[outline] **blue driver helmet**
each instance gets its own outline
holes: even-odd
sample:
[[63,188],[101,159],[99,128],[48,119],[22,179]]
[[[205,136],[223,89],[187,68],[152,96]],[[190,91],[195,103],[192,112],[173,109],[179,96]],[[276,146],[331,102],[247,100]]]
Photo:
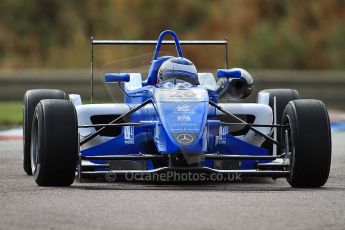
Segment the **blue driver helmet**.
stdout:
[[178,79],[183,81],[188,82],[193,85],[199,85],[197,71],[195,65],[189,60],[185,58],[181,57],[174,57],[167,60],[163,63],[159,69],[158,74],[158,81],[161,82],[170,81],[174,83],[176,83]]

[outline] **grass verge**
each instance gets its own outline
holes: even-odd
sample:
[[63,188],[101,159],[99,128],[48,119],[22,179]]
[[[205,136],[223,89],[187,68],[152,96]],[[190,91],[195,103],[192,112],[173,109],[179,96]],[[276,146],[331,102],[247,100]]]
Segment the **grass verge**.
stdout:
[[0,101],[0,125],[4,126],[5,125],[22,125],[22,103],[21,101],[7,102]]

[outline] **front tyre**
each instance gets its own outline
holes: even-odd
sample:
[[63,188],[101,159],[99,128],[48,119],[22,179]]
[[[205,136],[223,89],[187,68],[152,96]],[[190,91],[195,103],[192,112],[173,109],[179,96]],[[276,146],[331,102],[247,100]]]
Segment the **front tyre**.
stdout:
[[38,104],[35,111],[33,119],[31,139],[31,149],[30,153],[31,159],[31,167],[36,183],[40,186],[69,186],[74,182],[77,160],[79,147],[77,117],[75,107],[70,101],[53,99],[49,99],[47,100],[41,100]]
[[23,102],[23,168],[27,175],[32,175],[31,163],[30,158],[30,145],[31,141],[32,121],[35,109],[37,105],[41,100],[46,99],[65,99],[66,95],[64,91],[53,89],[35,89],[26,91]]
[[[287,180],[292,187],[320,187],[324,185],[328,179],[331,162],[331,139],[330,124],[327,110],[324,104],[320,100],[305,99],[301,100],[296,100],[289,102],[284,111],[282,123],[288,125],[290,128],[290,148],[291,152],[290,163],[290,174]],[[282,143],[285,143],[284,136],[283,134]]]

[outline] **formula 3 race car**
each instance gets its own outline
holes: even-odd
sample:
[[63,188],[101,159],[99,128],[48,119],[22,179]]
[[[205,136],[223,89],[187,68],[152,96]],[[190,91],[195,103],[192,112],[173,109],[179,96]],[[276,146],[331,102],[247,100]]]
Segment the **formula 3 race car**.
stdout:
[[[235,100],[245,98],[252,92],[253,78],[246,70],[240,68],[220,69],[216,70],[218,82],[212,73],[198,73],[193,63],[183,56],[181,45],[224,45],[227,51],[227,41],[179,41],[177,35],[172,31],[168,30],[161,33],[157,41],[147,40],[92,40],[92,61],[94,45],[126,45],[157,44],[147,77],[144,81],[140,73],[106,73],[104,79],[106,83],[117,83],[124,96],[124,103],[96,104],[83,104],[79,95],[74,94],[66,95],[63,91],[50,89],[37,89],[27,91],[24,96],[24,170],[29,175],[33,175],[38,186],[70,186],[74,181],[76,174],[81,181],[85,178],[105,178],[110,181],[130,175],[141,181],[156,174],[159,179],[178,180],[186,179],[183,175],[194,175],[192,179],[207,180],[216,178],[221,180],[235,174],[237,179],[244,177],[257,177],[286,178],[291,187],[319,187],[325,184],[329,176],[331,157],[331,138],[329,118],[325,105],[320,100],[300,99],[296,90],[288,89],[273,89],[263,90],[258,93],[256,103],[229,103],[228,98]],[[158,56],[162,44],[175,45],[178,56]],[[93,60],[92,69],[91,100],[93,97]],[[174,40],[163,40],[166,35],[170,35]],[[227,64],[227,52],[225,58]]]

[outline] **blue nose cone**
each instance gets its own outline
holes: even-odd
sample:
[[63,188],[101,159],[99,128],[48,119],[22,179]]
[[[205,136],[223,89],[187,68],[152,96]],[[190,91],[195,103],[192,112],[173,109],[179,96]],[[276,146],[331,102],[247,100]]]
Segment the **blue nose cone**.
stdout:
[[166,138],[169,138],[169,142],[175,146],[180,152],[201,153],[206,151],[207,146],[207,142],[205,132],[208,105],[207,102],[161,102],[157,103],[161,121],[164,130],[166,134]]

